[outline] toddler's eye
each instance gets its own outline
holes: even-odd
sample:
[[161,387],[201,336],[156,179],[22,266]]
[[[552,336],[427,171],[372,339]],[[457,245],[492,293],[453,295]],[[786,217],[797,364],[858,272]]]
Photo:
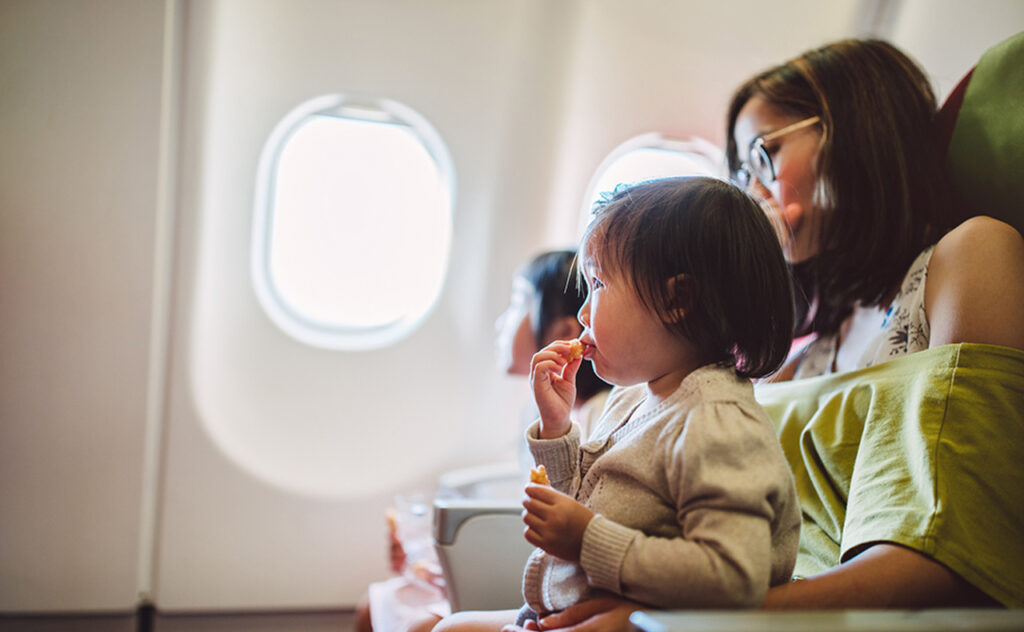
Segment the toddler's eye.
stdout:
[[602,282],[594,276],[591,280],[591,286],[592,290],[596,290],[604,286],[603,282]]

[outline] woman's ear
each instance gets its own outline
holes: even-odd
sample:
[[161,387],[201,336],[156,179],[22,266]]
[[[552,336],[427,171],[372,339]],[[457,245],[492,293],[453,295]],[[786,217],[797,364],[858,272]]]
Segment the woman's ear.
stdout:
[[575,316],[564,316],[555,320],[549,325],[544,333],[544,344],[546,345],[555,340],[568,340],[577,338],[582,331],[582,327]]
[[790,234],[795,233],[799,228],[803,220],[804,214],[804,208],[798,203],[790,203],[783,208],[780,213],[782,217],[789,229]]
[[667,311],[668,322],[675,323],[681,322],[685,317],[690,308],[692,298],[693,286],[692,280],[690,276],[685,274],[678,274],[668,280],[668,293],[671,298]]

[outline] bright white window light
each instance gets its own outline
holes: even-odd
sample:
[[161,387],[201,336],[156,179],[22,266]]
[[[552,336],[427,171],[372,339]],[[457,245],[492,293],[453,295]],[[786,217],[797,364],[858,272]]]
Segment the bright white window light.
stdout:
[[263,151],[257,187],[252,258],[253,281],[262,306],[281,329],[298,340],[316,346],[339,349],[370,349],[392,344],[410,333],[428,314],[441,293],[450,247],[453,172],[448,154],[435,131],[415,111],[391,101],[360,101],[357,106],[338,94],[310,101],[292,112],[276,127]]
[[581,214],[582,228],[590,221],[594,204],[601,199],[603,194],[612,191],[619,185],[636,183],[657,178],[695,175],[724,178],[724,155],[718,147],[708,141],[698,138],[683,141],[666,138],[656,132],[635,137],[615,148],[600,165],[591,181]]

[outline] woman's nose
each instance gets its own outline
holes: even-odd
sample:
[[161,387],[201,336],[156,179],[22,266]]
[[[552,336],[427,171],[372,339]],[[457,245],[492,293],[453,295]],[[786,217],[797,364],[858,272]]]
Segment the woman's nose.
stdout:
[[746,192],[757,199],[764,199],[771,196],[771,192],[759,178],[753,175],[752,174],[746,187]]

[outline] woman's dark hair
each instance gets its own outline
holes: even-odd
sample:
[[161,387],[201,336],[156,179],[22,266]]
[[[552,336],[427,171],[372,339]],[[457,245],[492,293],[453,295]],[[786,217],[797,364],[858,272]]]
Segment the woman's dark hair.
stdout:
[[[519,274],[531,285],[534,294],[533,309],[530,315],[534,338],[538,349],[548,343],[544,334],[554,322],[567,316],[575,318],[586,297],[576,279],[576,252],[572,250],[562,250],[543,253],[535,257],[523,267]],[[597,376],[591,363],[584,361],[576,374],[577,397],[583,401],[611,387]]]
[[819,115],[824,135],[817,163],[818,189],[813,203],[823,210],[818,255],[792,267],[799,297],[797,333],[833,334],[856,304],[881,305],[892,298],[913,259],[927,246],[934,243],[951,227],[952,208],[935,125],[936,101],[926,76],[912,60],[892,45],[880,40],[843,40],[812,50],[752,78],[735,91],[728,113],[726,153],[730,171],[735,172],[740,166],[734,134],[738,113],[751,98],[758,94],[782,113],[801,118]]
[[728,363],[743,377],[761,377],[774,371],[784,362],[792,340],[793,306],[790,278],[776,233],[758,203],[739,188],[720,180],[702,177],[658,179],[629,187],[621,187],[596,206],[596,214],[582,242],[605,270],[609,269],[631,283],[642,303],[659,315],[667,328],[699,348],[704,362]]

